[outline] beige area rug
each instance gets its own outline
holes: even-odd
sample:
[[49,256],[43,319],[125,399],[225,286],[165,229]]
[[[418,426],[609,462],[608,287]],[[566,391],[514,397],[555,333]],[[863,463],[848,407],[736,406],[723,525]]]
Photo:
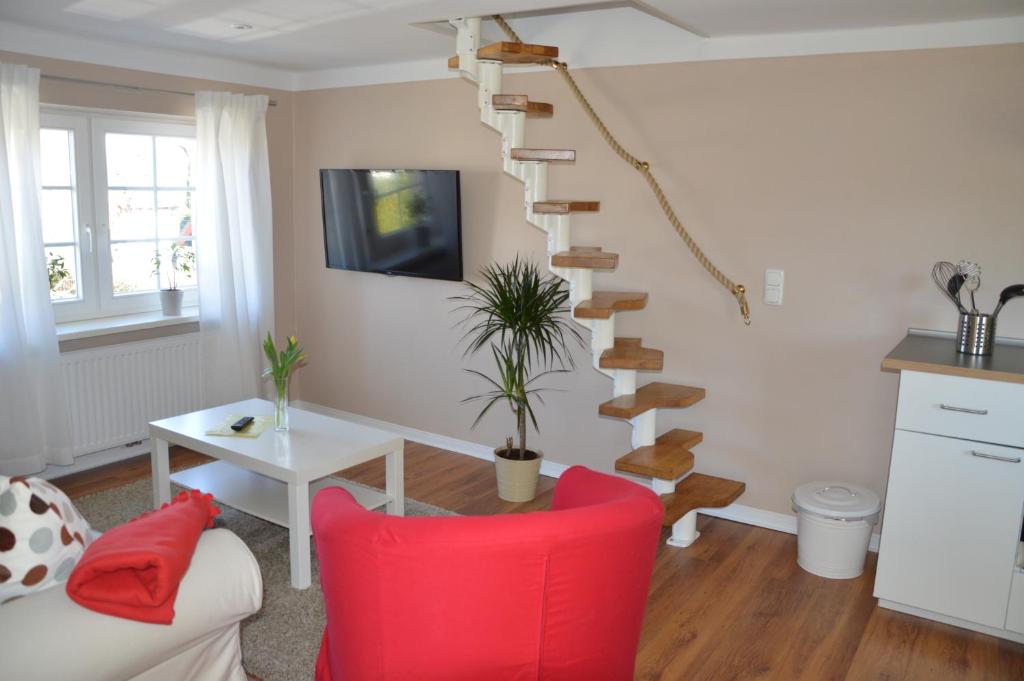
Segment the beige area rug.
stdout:
[[[262,610],[242,623],[242,646],[244,666],[249,673],[265,681],[307,681],[312,678],[318,649],[324,626],[323,598],[319,586],[319,566],[314,553],[312,563],[312,588],[300,591],[290,587],[288,532],[283,528],[218,503],[222,510],[216,524],[230,529],[246,542],[257,560],[263,577],[264,597]],[[77,508],[96,530],[105,531],[150,509],[152,497],[150,481],[145,479],[106,491],[79,498],[75,502]],[[453,512],[406,498],[405,508],[407,516],[434,516],[457,515]],[[177,494],[178,488],[172,484],[172,492]]]

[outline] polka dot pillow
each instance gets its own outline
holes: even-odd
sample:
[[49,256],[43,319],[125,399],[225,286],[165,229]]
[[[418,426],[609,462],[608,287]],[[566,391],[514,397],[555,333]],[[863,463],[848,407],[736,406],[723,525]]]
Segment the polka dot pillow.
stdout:
[[74,566],[82,555],[90,537],[89,525],[77,512],[66,495],[44,479],[0,476],[0,605],[16,598],[66,582]]

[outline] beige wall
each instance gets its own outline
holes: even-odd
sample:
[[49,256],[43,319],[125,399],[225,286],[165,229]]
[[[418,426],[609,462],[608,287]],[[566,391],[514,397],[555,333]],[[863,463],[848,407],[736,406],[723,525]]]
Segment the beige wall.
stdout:
[[[692,409],[659,413],[659,432],[680,426],[704,431],[706,441],[697,448],[697,470],[747,480],[746,504],[785,513],[794,486],[814,478],[834,478],[884,488],[898,378],[879,372],[879,361],[911,326],[952,330],[956,315],[929,282],[930,265],[937,259],[976,258],[986,270],[982,299],[988,307],[1003,286],[1024,278],[1024,45],[998,47],[676,64],[580,71],[579,82],[630,150],[651,161],[680,214],[712,257],[752,292],[754,326],[743,327],[732,299],[700,270],[661,215],[642,181],[604,146],[554,73],[508,77],[505,90],[556,104],[555,118],[528,122],[527,145],[576,148],[578,162],[551,170],[551,196],[602,200],[602,213],[575,219],[574,242],[621,253],[619,271],[597,276],[598,286],[651,292],[646,311],[618,315],[618,335],[637,336],[666,353],[664,374],[649,377],[707,387],[707,400]],[[521,187],[498,170],[499,138],[477,122],[473,87],[448,80],[299,93],[295,99],[294,210],[296,323],[311,358],[299,381],[303,399],[454,437],[495,446],[511,431],[511,418],[497,411],[472,432],[473,409],[458,402],[482,386],[464,373],[448,297],[461,291],[458,284],[325,270],[317,170],[324,167],[456,168],[461,170],[466,272],[519,252],[542,258],[545,236],[523,221]],[[567,391],[550,395],[541,415],[540,447],[554,461],[606,469],[629,448],[629,425],[597,416],[597,405],[610,397],[611,382],[587,367],[581,352],[581,369],[570,377],[552,381]],[[786,270],[785,306],[761,305],[763,270],[768,267]],[[1002,315],[1001,333],[1024,337],[1023,305]]]
[[[293,93],[216,81],[188,78],[46,58],[0,51],[0,61],[39,67],[44,75],[49,75],[173,90],[190,91],[209,89],[267,95],[277,101],[277,106],[270,108],[267,117],[269,157],[273,195],[273,205],[275,264],[275,308],[276,322],[282,330],[294,326],[291,223],[293,207],[291,194],[293,99]],[[41,103],[127,111],[194,116],[194,100],[187,96],[137,92],[106,87],[62,82],[42,79],[40,90]]]
[[[696,449],[698,470],[748,481],[744,504],[784,512],[796,483],[828,476],[883,489],[898,379],[878,371],[879,360],[910,326],[951,329],[955,317],[929,282],[928,270],[935,259],[970,257],[984,264],[987,305],[1004,285],[1024,280],[1024,92],[1020,87],[1024,45],[1000,47],[678,64],[579,71],[579,82],[628,148],[651,162],[682,217],[720,267],[750,289],[755,324],[743,328],[731,298],[701,271],[658,211],[642,181],[604,146],[554,73],[510,76],[505,89],[556,104],[555,118],[528,122],[528,145],[576,148],[579,162],[551,170],[551,196],[602,200],[602,213],[575,219],[574,242],[621,253],[619,270],[596,277],[598,287],[651,292],[647,310],[619,315],[618,335],[637,336],[666,352],[665,372],[642,378],[704,386],[709,397],[693,409],[659,413],[659,432],[676,426],[702,430],[706,441]],[[512,421],[497,411],[472,431],[473,409],[458,402],[482,386],[466,374],[448,297],[462,291],[458,284],[326,270],[324,262],[317,169],[324,167],[455,168],[461,170],[466,273],[519,252],[543,258],[545,236],[523,221],[521,185],[499,172],[499,138],[477,122],[474,88],[462,81],[448,80],[297,93],[265,91],[280,103],[268,113],[275,233],[275,290],[279,330],[299,333],[312,359],[299,375],[296,397],[425,430],[490,445],[501,443]],[[610,397],[611,382],[590,369],[582,351],[577,373],[550,382],[566,391],[549,394],[535,441],[551,460],[606,469],[629,448],[629,425],[597,416],[597,405]],[[43,102],[189,115],[191,99],[43,81]],[[50,74],[184,90],[211,88],[256,92],[255,88],[2,53],[0,60],[31,64]],[[764,268],[786,269],[786,300],[780,309],[760,304]],[[1000,333],[1024,337],[1024,304],[1002,315]]]

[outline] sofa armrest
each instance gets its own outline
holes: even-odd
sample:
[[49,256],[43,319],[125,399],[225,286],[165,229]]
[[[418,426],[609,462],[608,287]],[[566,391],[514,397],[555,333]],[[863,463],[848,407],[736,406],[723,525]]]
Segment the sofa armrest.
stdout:
[[132,678],[187,649],[211,633],[234,625],[261,608],[263,589],[259,567],[245,543],[227,529],[211,529],[201,535],[187,573],[181,583],[175,604],[175,617],[172,625],[147,624],[100,614],[74,604],[61,585],[0,606],[0,653],[4,677],[24,681],[67,679],[79,681],[116,681]]

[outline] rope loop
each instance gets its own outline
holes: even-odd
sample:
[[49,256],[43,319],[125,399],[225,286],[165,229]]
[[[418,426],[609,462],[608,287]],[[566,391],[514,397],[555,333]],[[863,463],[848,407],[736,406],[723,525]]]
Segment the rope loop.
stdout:
[[[570,73],[566,62],[553,59],[548,63],[562,75],[563,79],[604,140],[615,153],[644,177],[667,219],[677,232],[700,265],[717,281],[736,298],[745,324],[749,326],[751,322],[750,312],[745,286],[734,282],[711,262],[679,219],[660,185],[650,170],[650,163],[639,159],[628,152],[614,136],[599,116]],[[523,42],[504,18],[500,15],[491,15],[494,21],[512,41],[519,43]]]

